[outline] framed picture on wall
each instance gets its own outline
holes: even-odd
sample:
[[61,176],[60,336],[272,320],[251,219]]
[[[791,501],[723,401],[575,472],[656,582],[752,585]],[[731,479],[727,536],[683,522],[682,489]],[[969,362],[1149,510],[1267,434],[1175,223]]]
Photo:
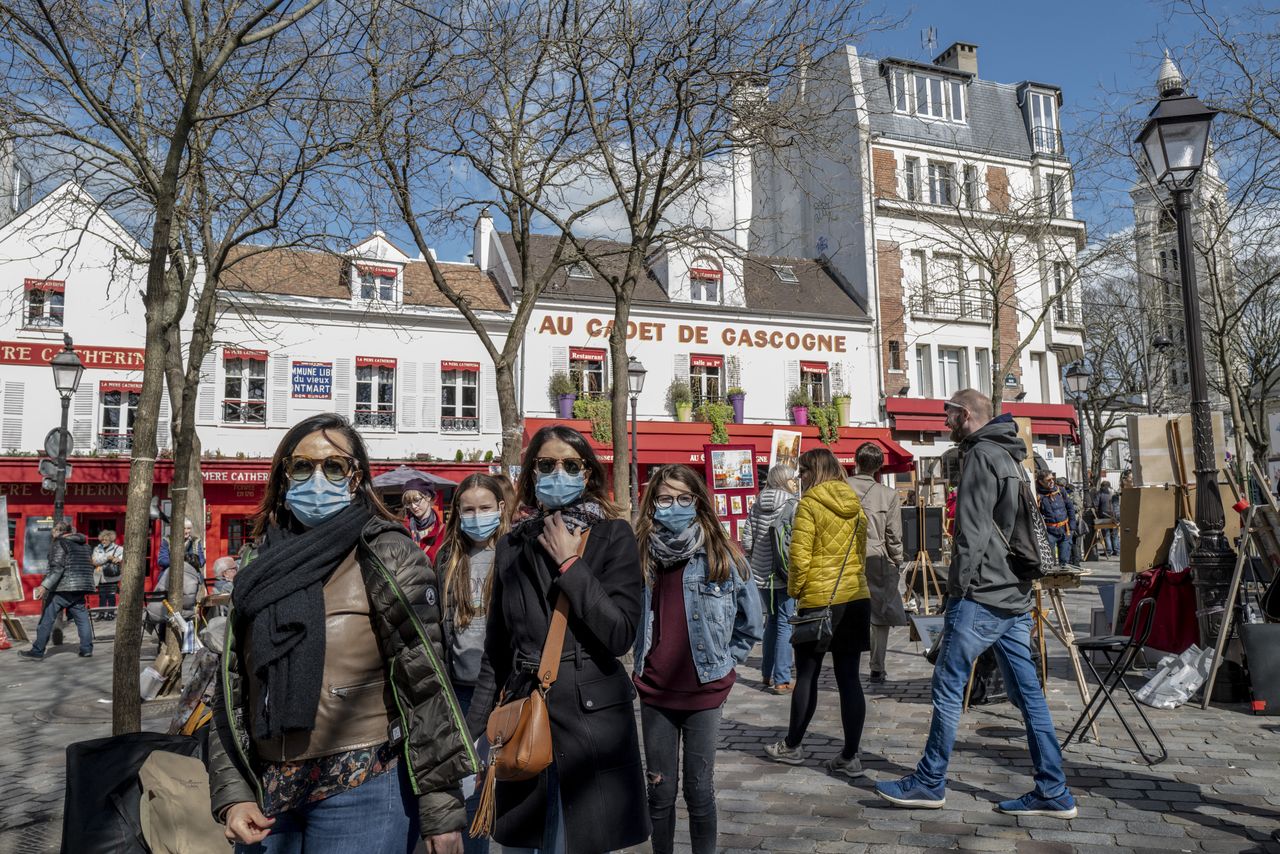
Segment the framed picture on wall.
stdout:
[[726,495],[719,493],[714,494],[716,514],[720,517],[728,516],[728,507]]
[[744,511],[743,500],[743,496],[735,494],[730,497],[730,503],[732,515],[737,516],[742,515]]

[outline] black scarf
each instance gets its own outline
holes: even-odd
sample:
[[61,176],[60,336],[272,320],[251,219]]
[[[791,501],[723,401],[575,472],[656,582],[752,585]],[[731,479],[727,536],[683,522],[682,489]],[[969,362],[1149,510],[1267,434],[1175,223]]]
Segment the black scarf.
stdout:
[[252,714],[252,735],[258,739],[276,739],[291,731],[312,731],[322,686],[325,651],[325,625],[324,584],[354,547],[372,512],[363,503],[354,503],[321,525],[298,534],[272,525],[267,532],[261,550],[237,577],[232,594],[233,610],[249,624],[248,650],[255,675],[262,684],[261,701]]

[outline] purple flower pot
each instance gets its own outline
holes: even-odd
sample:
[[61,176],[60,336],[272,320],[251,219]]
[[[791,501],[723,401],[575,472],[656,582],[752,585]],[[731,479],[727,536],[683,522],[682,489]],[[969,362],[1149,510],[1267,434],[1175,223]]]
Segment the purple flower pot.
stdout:
[[745,394],[732,394],[728,396],[728,401],[731,405],[733,409],[733,423],[738,424],[744,423]]
[[793,407],[792,410],[793,423],[798,426],[806,426],[808,423],[808,407]]
[[576,395],[571,393],[558,395],[558,415],[560,419],[565,420],[573,418],[573,411],[576,400]]

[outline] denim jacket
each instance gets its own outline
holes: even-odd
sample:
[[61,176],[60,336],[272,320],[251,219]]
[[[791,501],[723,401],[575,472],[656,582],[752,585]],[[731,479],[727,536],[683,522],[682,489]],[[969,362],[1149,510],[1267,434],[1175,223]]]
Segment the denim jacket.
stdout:
[[[705,552],[698,552],[687,563],[683,577],[685,611],[692,656],[702,685],[725,677],[737,664],[741,664],[763,636],[762,606],[756,585],[749,574],[745,581],[740,574],[741,564],[735,565],[728,578],[721,582],[708,582],[707,577],[707,560]],[[634,675],[642,675],[653,632],[654,617],[652,592],[646,584],[643,594],[643,618],[639,624],[634,649]]]

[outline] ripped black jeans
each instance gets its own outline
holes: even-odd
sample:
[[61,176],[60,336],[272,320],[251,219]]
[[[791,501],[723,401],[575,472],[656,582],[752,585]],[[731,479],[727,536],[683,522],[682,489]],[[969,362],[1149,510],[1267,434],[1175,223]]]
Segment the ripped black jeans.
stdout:
[[677,711],[661,709],[641,703],[641,720],[648,787],[649,810],[653,828],[652,845],[654,854],[669,854],[673,851],[676,817],[676,798],[680,776],[679,754],[683,742],[683,791],[690,822],[690,832],[693,854],[715,854],[717,838],[717,817],[714,782],[715,758],[722,711],[722,707],[701,711]]

